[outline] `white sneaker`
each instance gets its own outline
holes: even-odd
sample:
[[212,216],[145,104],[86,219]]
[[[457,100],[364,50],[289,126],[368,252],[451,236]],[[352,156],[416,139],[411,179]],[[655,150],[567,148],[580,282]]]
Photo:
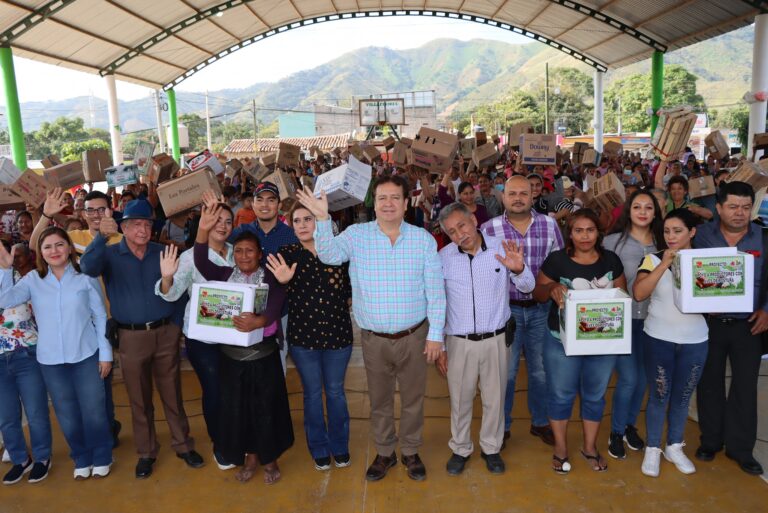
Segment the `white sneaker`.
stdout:
[[3,451],[2,458],[2,463],[10,463],[11,461],[11,459],[7,449]]
[[696,468],[689,458],[683,453],[684,442],[676,444],[667,445],[664,452],[665,459],[674,464],[681,473],[686,474],[691,474],[696,472]]
[[656,447],[646,447],[645,450],[644,457],[641,468],[642,473],[647,476],[654,477],[658,477],[660,469],[660,462],[662,450]]
[[83,480],[88,479],[91,475],[91,473],[92,467],[88,467],[80,468],[76,468],[74,471],[74,479],[80,481],[78,480]]
[[104,466],[94,466],[91,473],[92,477],[97,478],[103,478],[109,476],[111,464]]

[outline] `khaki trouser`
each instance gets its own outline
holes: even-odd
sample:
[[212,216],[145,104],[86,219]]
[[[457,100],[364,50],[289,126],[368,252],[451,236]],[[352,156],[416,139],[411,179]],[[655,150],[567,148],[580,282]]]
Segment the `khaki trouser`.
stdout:
[[481,450],[486,454],[500,453],[504,431],[504,405],[509,357],[509,349],[505,343],[505,334],[501,334],[478,342],[455,336],[448,336],[446,342],[448,365],[447,377],[451,404],[451,436],[449,446],[454,453],[461,456],[468,456],[474,451],[470,433],[473,404],[479,379],[482,404],[482,419],[479,439]]
[[399,438],[402,455],[409,456],[417,453],[422,443],[423,419],[423,404],[426,386],[426,376],[427,364],[424,352],[429,323],[425,323],[410,335],[394,340],[377,336],[366,330],[362,330],[362,348],[371,406],[370,425],[377,452],[383,456],[389,456],[393,453],[398,442],[398,437],[395,430],[394,409],[395,384],[399,385],[401,408],[399,427]]
[[170,429],[173,449],[178,453],[188,452],[194,448],[194,441],[189,435],[189,426],[182,400],[180,378],[180,328],[173,323],[150,330],[119,330],[119,350],[122,372],[131,408],[134,441],[139,457],[156,458],[159,449],[154,422],[154,408],[152,399],[153,385],[153,376],[162,402],[165,416]]

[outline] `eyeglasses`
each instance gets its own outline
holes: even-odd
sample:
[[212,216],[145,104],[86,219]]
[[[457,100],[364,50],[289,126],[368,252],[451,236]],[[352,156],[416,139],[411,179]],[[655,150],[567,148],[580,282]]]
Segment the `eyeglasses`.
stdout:
[[98,214],[103,216],[105,213],[107,209],[106,207],[100,207],[98,208],[88,208],[84,209],[85,214],[89,216],[92,216]]

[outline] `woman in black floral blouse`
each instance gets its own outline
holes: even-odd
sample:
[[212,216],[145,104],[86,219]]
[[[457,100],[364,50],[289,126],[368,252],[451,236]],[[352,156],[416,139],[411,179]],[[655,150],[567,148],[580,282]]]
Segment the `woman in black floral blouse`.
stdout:
[[[289,308],[287,336],[291,356],[300,375],[304,392],[304,426],[308,445],[317,470],[329,470],[332,459],[337,467],[347,467],[350,463],[349,447],[349,415],[344,388],[344,378],[351,354],[353,337],[349,308],[351,286],[348,274],[348,264],[333,266],[323,264],[317,256],[314,245],[315,217],[298,202],[290,212],[289,221],[300,243],[282,247],[279,254],[267,256],[267,267],[280,283],[285,284]],[[324,391],[326,396],[327,424],[324,415],[322,397]]]

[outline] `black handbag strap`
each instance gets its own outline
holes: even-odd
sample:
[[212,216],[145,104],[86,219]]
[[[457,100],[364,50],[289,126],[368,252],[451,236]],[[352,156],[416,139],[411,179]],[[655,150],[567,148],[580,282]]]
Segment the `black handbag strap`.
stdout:
[[[761,280],[761,285],[759,293],[759,305],[764,305],[766,301],[766,295],[768,292],[768,254],[765,253],[768,251],[768,229],[760,227],[761,231],[762,248],[760,248],[760,252],[762,259],[762,265],[760,278]],[[752,227],[757,229],[757,224]]]

